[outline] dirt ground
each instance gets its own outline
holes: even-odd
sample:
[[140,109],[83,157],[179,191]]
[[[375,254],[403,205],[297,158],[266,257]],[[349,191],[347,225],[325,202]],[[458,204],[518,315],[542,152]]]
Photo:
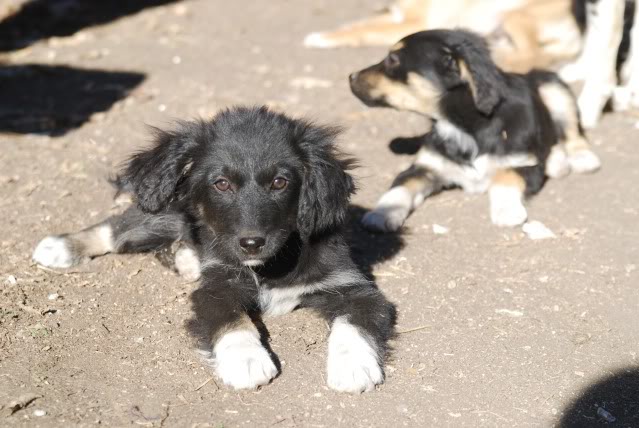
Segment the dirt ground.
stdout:
[[[321,427],[346,426],[504,426],[639,426],[639,154],[639,114],[608,114],[590,136],[604,166],[597,174],[552,181],[529,204],[529,215],[555,231],[556,239],[532,241],[518,229],[500,229],[489,224],[487,197],[452,191],[434,197],[410,217],[401,236],[367,234],[356,221],[411,159],[391,152],[387,144],[393,137],[416,135],[428,125],[417,115],[363,107],[349,92],[346,75],[381,58],[385,49],[308,50],[300,44],[305,34],[361,15],[372,6],[365,0],[322,0],[311,2],[280,0],[245,2],[198,0],[180,2],[140,0],[138,8],[108,6],[106,10],[64,10],[74,2],[48,2],[58,8],[42,15],[43,0],[34,0],[35,9],[0,27],[0,426],[67,426],[71,425],[228,427],[232,426]],[[399,309],[398,336],[386,368],[387,382],[372,393],[356,396],[336,393],[326,387],[325,374],[327,327],[305,310],[267,321],[272,347],[284,365],[280,376],[260,391],[237,392],[219,384],[193,351],[183,325],[189,314],[188,296],[197,284],[186,283],[158,263],[153,255],[106,256],[66,271],[44,270],[29,261],[34,246],[44,235],[80,229],[117,211],[106,179],[131,152],[149,142],[146,124],[166,126],[175,118],[207,117],[226,105],[263,103],[323,122],[343,124],[342,148],[361,159],[351,229],[354,255]],[[25,1],[10,0],[0,3],[1,17]],[[448,233],[434,234],[433,225],[446,226]]]

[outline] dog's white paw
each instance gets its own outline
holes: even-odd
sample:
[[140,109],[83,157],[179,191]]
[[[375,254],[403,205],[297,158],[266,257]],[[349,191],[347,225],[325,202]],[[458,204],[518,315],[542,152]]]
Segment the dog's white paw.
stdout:
[[277,375],[278,371],[266,349],[262,346],[257,332],[244,330],[245,331],[235,331],[225,334],[217,343],[214,348],[214,357],[216,372],[224,383],[236,389],[254,389],[259,386],[267,384]]
[[365,214],[361,220],[364,227],[370,230],[382,232],[393,232],[399,230],[410,213],[413,206],[413,197],[408,189],[401,185],[392,188],[381,196],[375,209]]
[[561,178],[567,176],[571,170],[570,165],[568,161],[568,157],[564,149],[559,145],[554,145],[546,161],[545,172],[548,177],[555,178]]
[[366,338],[362,336],[356,327],[350,324],[344,318],[336,318],[329,338],[328,351],[327,371],[328,377],[327,382],[329,387],[340,392],[360,393],[373,390],[375,385],[383,383],[384,377],[379,361],[379,355]]
[[195,281],[200,278],[201,272],[200,260],[196,251],[188,247],[182,247],[175,252],[175,268],[180,276],[189,281]]
[[401,207],[387,207],[385,208],[377,208],[373,211],[368,212],[363,216],[361,221],[363,226],[367,229],[379,232],[394,232],[400,229],[407,217],[408,217],[409,211]]
[[595,153],[588,149],[584,149],[571,154],[568,159],[568,161],[573,172],[582,173],[588,173],[596,171],[601,167],[601,162],[599,158]]
[[511,227],[523,224],[527,218],[527,212],[522,202],[522,195],[520,190],[514,187],[502,186],[493,186],[490,190],[490,212],[492,223],[498,226],[505,227]]
[[43,266],[57,268],[67,268],[73,266],[79,262],[73,252],[66,238],[58,236],[48,236],[39,242],[31,258],[37,263]]
[[318,48],[330,48],[335,47],[335,43],[331,42],[328,38],[325,37],[324,33],[318,32],[314,32],[308,34],[304,39],[303,43],[305,47]]

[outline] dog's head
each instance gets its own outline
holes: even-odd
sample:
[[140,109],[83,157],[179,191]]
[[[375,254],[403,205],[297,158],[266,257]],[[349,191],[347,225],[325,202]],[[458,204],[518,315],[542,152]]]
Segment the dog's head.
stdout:
[[392,107],[397,109],[414,111],[436,119],[441,117],[440,100],[455,90],[460,90],[461,96],[472,97],[471,103],[482,115],[489,116],[500,102],[504,92],[504,77],[492,60],[486,44],[482,38],[468,31],[456,30],[429,30],[409,35],[396,44],[381,62],[350,75],[350,83],[352,92],[367,105]]
[[332,231],[344,222],[350,196],[354,190],[353,179],[346,171],[352,163],[340,156],[335,147],[335,138],[338,132],[335,128],[317,126],[301,120],[295,120],[263,108],[236,108],[222,112],[209,121],[182,122],[172,131],[156,131],[156,146],[132,157],[120,178],[121,183],[132,190],[142,211],[156,213],[179,205],[192,212],[199,221],[214,232],[217,251],[245,266],[260,265],[278,253],[292,234],[298,233],[304,241]]

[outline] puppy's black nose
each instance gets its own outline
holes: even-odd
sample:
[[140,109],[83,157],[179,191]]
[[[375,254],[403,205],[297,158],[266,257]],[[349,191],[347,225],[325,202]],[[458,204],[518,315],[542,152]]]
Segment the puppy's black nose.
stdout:
[[262,237],[243,237],[245,238],[240,238],[239,243],[243,251],[249,254],[253,255],[259,253],[265,244],[265,239]]
[[353,73],[349,75],[349,80],[350,82],[354,82],[357,78],[359,73],[357,72]]

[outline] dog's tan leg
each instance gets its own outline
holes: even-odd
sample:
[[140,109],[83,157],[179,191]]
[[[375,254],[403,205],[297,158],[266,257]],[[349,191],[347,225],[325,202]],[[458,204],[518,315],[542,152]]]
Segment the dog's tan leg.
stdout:
[[490,214],[493,225],[510,227],[519,225],[525,222],[527,218],[527,211],[523,204],[523,199],[526,187],[525,179],[513,169],[505,169],[496,173],[492,180],[489,191],[490,205]]
[[398,230],[412,211],[422,204],[427,197],[441,190],[443,185],[433,174],[423,167],[413,164],[409,169],[401,173],[395,180],[391,188],[379,200],[374,210],[366,214],[362,219],[362,224],[368,229],[381,232],[393,232]]
[[389,7],[387,11],[375,16],[348,24],[332,31],[318,32],[307,35],[304,41],[305,46],[319,48],[330,48],[344,46],[365,46],[370,45],[389,46],[395,43],[405,36],[426,29],[426,20],[431,0],[400,0]]

